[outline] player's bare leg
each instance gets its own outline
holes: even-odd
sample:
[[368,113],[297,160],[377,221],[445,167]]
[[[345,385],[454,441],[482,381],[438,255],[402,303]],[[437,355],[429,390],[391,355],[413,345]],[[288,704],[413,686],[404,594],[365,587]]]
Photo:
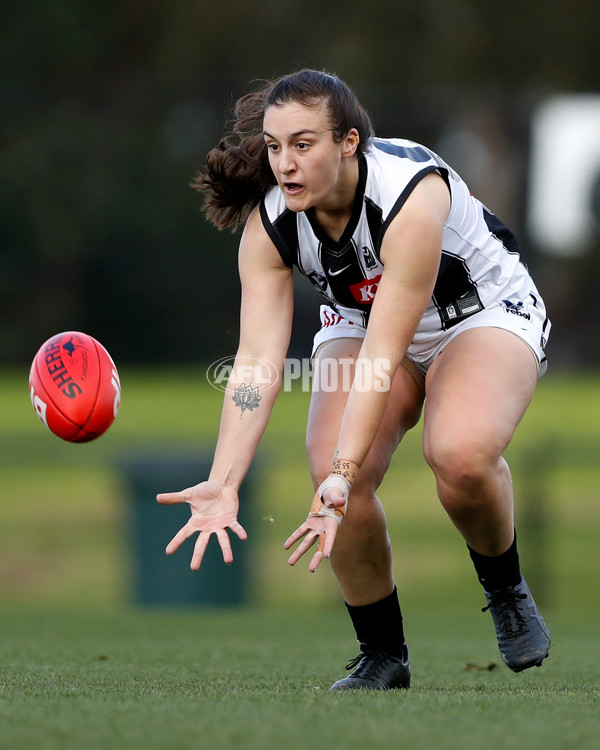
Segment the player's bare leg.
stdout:
[[472,548],[483,554],[493,556],[503,553],[512,543],[514,529],[512,483],[509,469],[502,455],[532,398],[537,379],[537,369],[533,355],[525,344],[510,332],[494,328],[476,328],[464,332],[447,346],[430,368],[427,377],[427,399],[424,423],[424,454],[435,474],[441,503]]
[[537,366],[531,351],[518,337],[507,331],[495,328],[476,328],[464,332],[448,345],[429,370],[427,378],[427,397],[424,426],[424,454],[435,474],[439,497],[448,514],[467,542],[493,616],[503,658],[511,669],[518,671],[541,662],[550,647],[550,637],[520,572],[514,531],[513,488],[509,468],[502,455],[532,398],[537,379]]
[[[417,422],[421,411],[422,397],[419,387],[405,368],[400,367],[393,383],[386,415],[371,449],[353,485],[347,514],[338,532],[330,560],[346,602],[357,606],[370,603],[389,594],[393,587],[391,553],[384,510],[375,493],[385,475],[395,449],[405,432]],[[348,395],[347,391],[340,389],[333,392],[319,391],[312,394],[307,431],[307,447],[310,471],[316,488],[329,472],[339,433],[339,429]],[[319,359],[342,360],[357,359],[361,340],[344,339],[331,342],[322,349]]]
[[[385,474],[394,451],[405,432],[419,420],[423,397],[420,388],[405,368],[401,366],[393,382],[387,411],[375,441],[352,487],[347,513],[337,533],[330,561],[345,600],[361,646],[361,655],[349,663],[349,668],[356,667],[350,676],[335,683],[332,689],[387,689],[395,687],[408,687],[410,683],[410,669],[407,650],[404,641],[403,625],[392,573],[391,549],[384,510],[375,493]],[[338,389],[334,392],[321,391],[313,393],[307,431],[307,446],[311,471],[316,488],[329,472],[348,393]],[[321,358],[357,359],[361,341],[345,339],[331,342],[322,350]]]

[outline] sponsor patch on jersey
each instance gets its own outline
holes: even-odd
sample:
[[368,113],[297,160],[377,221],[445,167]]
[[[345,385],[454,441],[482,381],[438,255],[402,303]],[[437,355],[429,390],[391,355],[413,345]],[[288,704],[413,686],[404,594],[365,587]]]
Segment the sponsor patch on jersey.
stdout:
[[502,300],[502,304],[504,305],[505,312],[517,316],[526,320],[531,320],[531,315],[526,309],[522,301]]
[[349,289],[355,301],[361,304],[372,304],[381,278],[381,273],[372,279],[365,279],[358,283],[349,286]]

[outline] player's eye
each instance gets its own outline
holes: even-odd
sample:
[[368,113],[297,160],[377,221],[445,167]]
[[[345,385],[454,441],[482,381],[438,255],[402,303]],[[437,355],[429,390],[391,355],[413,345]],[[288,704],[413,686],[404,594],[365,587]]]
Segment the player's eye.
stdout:
[[307,150],[309,147],[311,145],[305,142],[300,142],[295,146],[300,150]]

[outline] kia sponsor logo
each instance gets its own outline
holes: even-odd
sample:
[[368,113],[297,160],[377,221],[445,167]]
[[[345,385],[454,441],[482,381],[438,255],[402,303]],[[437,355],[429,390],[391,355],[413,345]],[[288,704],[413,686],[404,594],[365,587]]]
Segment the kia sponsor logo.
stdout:
[[353,296],[356,302],[363,304],[372,304],[382,275],[380,274],[371,279],[366,279],[358,283],[349,286],[349,289]]

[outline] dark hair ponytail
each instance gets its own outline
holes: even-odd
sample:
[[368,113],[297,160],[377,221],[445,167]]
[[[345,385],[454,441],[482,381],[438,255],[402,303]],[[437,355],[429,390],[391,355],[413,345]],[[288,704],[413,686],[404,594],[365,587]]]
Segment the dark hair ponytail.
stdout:
[[334,139],[340,143],[351,129],[355,128],[359,134],[358,154],[364,150],[373,133],[370,119],[351,90],[337,76],[312,70],[302,70],[272,82],[260,90],[246,95],[239,99],[235,107],[233,128],[207,156],[205,169],[194,178],[192,186],[205,194],[203,211],[207,218],[220,229],[230,227],[234,229],[246,220],[251,211],[276,182],[270,167],[263,135],[263,119],[266,108],[292,102],[314,107],[324,101],[328,107]]
[[245,221],[253,208],[276,181],[269,165],[262,127],[266,90],[245,95],[238,101],[234,111],[235,122],[231,132],[223,137],[218,145],[208,153],[204,170],[197,175],[192,182],[192,187],[204,193],[204,212],[207,219],[220,229],[231,227],[235,229]]

